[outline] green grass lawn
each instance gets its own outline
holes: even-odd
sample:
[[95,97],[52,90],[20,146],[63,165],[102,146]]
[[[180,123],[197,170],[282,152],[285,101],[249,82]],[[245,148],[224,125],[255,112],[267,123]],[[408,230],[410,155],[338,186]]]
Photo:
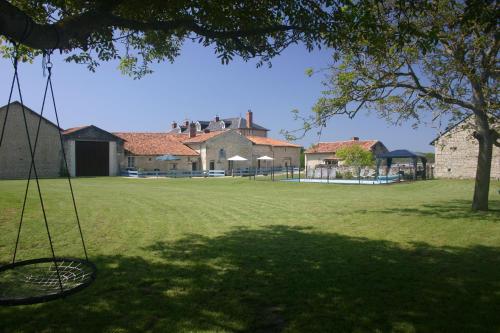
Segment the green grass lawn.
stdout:
[[[0,332],[141,332],[145,331],[166,332],[500,332],[500,182],[492,182],[490,213],[472,213],[469,209],[474,184],[469,181],[430,181],[383,186],[331,185],[252,181],[245,179],[147,179],[90,178],[73,180],[90,258],[98,266],[98,278],[90,287],[63,300],[30,306],[0,308]],[[83,256],[65,180],[42,180],[42,187],[57,254],[63,256]],[[25,181],[0,181],[0,262],[5,263],[12,257]],[[35,192],[31,191],[27,216],[20,243],[19,260],[50,254]]]

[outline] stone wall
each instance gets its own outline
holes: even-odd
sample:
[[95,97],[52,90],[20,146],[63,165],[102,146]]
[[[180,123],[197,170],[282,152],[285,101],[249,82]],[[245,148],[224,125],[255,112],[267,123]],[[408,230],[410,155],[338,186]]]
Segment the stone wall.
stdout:
[[247,136],[252,136],[267,137],[267,132],[266,130],[254,129],[241,128],[236,130],[242,135]]
[[138,170],[151,171],[155,171],[155,170],[163,172],[172,170],[191,171],[193,162],[197,162],[199,165],[199,157],[195,156],[177,156],[181,160],[173,161],[159,161],[155,159],[159,156],[139,156],[135,155],[125,154],[125,156],[120,162],[120,170],[125,171],[128,167],[128,157],[133,155],[135,162],[135,168]]
[[[15,101],[10,108],[4,135],[4,140],[0,149],[0,179],[12,179],[27,178],[31,162],[31,158],[30,154],[21,105]],[[62,169],[62,151],[60,145],[59,131],[55,125],[42,118],[39,138],[36,150],[35,159],[36,166],[39,177],[56,177],[60,176]],[[40,118],[38,114],[27,109],[25,109],[31,141],[34,146],[37,126]],[[6,110],[6,106],[0,109],[0,132],[3,125]]]
[[[244,168],[249,167],[252,156],[252,142],[237,132],[238,131],[231,130],[210,139],[201,145],[200,155],[201,155],[202,168],[207,171],[210,167],[210,162],[214,161],[214,169],[219,170],[229,170],[229,162],[227,159],[233,156],[238,155],[249,160],[247,161],[241,161],[235,162],[234,167],[237,168]],[[220,152],[222,148],[223,153]],[[196,150],[195,147],[192,148]]]
[[332,153],[306,153],[305,156],[305,164],[306,170],[313,169],[318,165],[324,164],[324,159],[330,156],[332,156]]
[[[473,130],[471,127],[473,121],[472,117],[463,123],[457,126],[439,138],[434,142],[435,150],[435,157],[434,176],[438,178],[475,178],[476,172],[479,147],[477,141],[472,137]],[[493,154],[491,172],[491,178],[496,179],[500,179],[500,148],[493,146]]]
[[258,162],[257,158],[265,155],[274,158],[274,161],[261,161],[261,167],[264,168],[267,166],[271,168],[274,162],[274,167],[283,167],[287,166],[300,167],[300,147],[284,147],[264,145],[253,145],[252,163],[252,167],[258,167]]

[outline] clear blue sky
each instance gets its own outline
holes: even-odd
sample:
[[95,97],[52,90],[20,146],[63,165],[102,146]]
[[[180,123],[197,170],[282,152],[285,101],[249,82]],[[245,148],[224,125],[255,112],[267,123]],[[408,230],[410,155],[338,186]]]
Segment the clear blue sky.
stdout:
[[[221,65],[211,49],[187,42],[181,54],[173,64],[163,63],[154,66],[154,73],[140,80],[134,80],[121,74],[117,67],[117,62],[102,63],[96,73],[89,72],[85,66],[64,62],[60,56],[53,56],[54,85],[62,127],[66,128],[89,124],[93,124],[108,131],[166,131],[174,120],[181,121],[185,118],[209,120],[217,114],[223,117],[244,116],[248,108],[254,112],[254,121],[270,129],[270,137],[281,138],[280,129],[295,129],[301,124],[293,121],[291,110],[297,108],[304,114],[309,113],[316,99],[320,96],[322,75],[316,75],[310,78],[305,75],[306,68],[322,68],[331,62],[331,52],[325,50],[309,52],[302,46],[293,46],[274,59],[272,68],[256,68],[255,61],[245,62],[237,59],[228,65]],[[437,130],[424,125],[415,130],[409,124],[399,127],[392,126],[373,115],[360,114],[353,120],[343,117],[334,118],[323,131],[320,141],[344,140],[356,135],[363,139],[379,139],[391,150],[401,148],[425,152],[434,150],[428,143],[436,136]],[[25,104],[37,111],[41,104],[44,80],[41,61],[20,66],[20,74]],[[10,61],[0,58],[0,105],[7,103],[12,68]],[[318,141],[318,137],[314,131],[298,142],[306,147]],[[48,117],[53,120],[51,109]]]

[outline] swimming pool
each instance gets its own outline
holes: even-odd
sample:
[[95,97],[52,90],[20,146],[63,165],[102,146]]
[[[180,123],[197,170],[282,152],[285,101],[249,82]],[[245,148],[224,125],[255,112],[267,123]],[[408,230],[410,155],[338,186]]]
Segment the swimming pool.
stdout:
[[378,180],[366,180],[346,179],[334,179],[330,180],[324,179],[285,179],[281,181],[290,182],[313,183],[337,184],[351,184],[372,185],[376,185],[394,183],[398,181],[398,178],[394,178],[390,177],[386,180],[385,177]]

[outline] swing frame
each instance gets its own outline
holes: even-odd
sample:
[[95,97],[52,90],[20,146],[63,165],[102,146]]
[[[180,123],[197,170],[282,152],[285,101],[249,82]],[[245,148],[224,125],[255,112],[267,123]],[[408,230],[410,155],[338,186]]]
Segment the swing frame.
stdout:
[[[36,130],[34,146],[31,142],[18,72],[19,47],[17,43],[11,41],[14,46],[14,57],[13,62],[14,72],[5,116],[0,137],[0,149],[3,143],[12,95],[16,82],[21,105],[31,161],[30,166],[14,250],[11,264],[0,266],[0,286],[6,281],[19,283],[18,291],[21,285],[30,287],[31,295],[23,295],[12,293],[7,295],[0,293],[0,305],[23,305],[40,303],[62,298],[75,293],[87,287],[96,279],[97,267],[89,261],[79,217],[70,174],[66,172],[76,220],[83,249],[85,259],[61,257],[56,256],[52,240],[35,162],[35,155],[40,131],[40,127],[48,91],[51,97],[58,128],[61,130],[52,82],[52,64],[50,60],[51,51],[44,51],[43,56],[43,63],[48,72],[42,105]],[[48,257],[16,261],[16,257],[24,216],[32,173],[33,171],[44,221],[52,256]],[[31,267],[39,275],[33,274],[24,275],[24,279],[12,279],[8,273],[13,273],[14,277],[23,276],[22,269]],[[65,169],[68,171],[68,164],[61,131],[59,131],[59,136]],[[53,264],[44,269],[36,268],[40,264]],[[36,290],[37,295],[33,294]]]

